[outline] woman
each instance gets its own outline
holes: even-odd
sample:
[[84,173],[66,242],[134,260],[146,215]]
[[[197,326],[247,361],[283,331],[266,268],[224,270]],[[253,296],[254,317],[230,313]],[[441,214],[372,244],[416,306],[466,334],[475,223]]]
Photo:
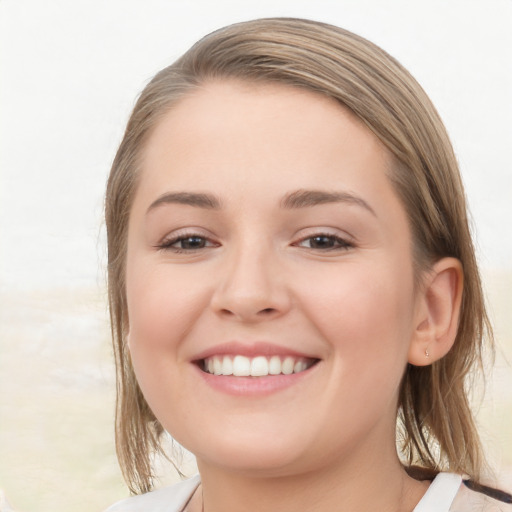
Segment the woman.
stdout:
[[466,376],[480,362],[484,334],[491,336],[466,215],[464,194],[453,151],[441,121],[423,90],[397,62],[372,43],[339,28],[306,20],[270,19],[237,24],[208,35],[149,83],[135,106],[109,177],[106,202],[109,260],[109,290],[118,375],[117,448],[125,478],[134,494],[148,492],[152,486],[151,454],[159,449],[164,429],[196,456],[200,476],[176,486],[129,499],[108,510],[185,510],[189,511],[328,510],[469,510],[473,507],[507,506],[474,490],[485,463],[465,391]]

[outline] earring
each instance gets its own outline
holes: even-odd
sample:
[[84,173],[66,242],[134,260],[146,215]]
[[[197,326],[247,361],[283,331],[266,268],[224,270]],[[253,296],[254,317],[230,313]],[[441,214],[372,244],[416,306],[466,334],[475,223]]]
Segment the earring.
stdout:
[[425,350],[425,357],[429,358],[430,356],[429,352],[428,351],[428,346]]

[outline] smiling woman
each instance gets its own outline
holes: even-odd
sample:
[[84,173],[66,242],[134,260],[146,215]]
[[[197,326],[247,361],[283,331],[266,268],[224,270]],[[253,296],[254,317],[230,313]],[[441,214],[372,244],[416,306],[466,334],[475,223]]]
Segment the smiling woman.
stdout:
[[[107,190],[106,213],[108,235],[110,303],[118,371],[117,448],[126,481],[135,493],[152,489],[151,453],[159,448],[164,429],[196,456],[201,477],[115,505],[109,510],[267,511],[325,510],[462,511],[474,506],[493,507],[490,498],[461,484],[463,475],[479,481],[484,466],[477,434],[466,397],[465,381],[473,365],[479,363],[484,334],[490,333],[468,227],[462,185],[449,140],[433,106],[413,78],[387,54],[369,42],[341,29],[305,20],[269,19],[229,26],[202,39],[178,61],[158,74],[143,92],[136,105],[114,163]],[[403,435],[397,451],[397,421]]]

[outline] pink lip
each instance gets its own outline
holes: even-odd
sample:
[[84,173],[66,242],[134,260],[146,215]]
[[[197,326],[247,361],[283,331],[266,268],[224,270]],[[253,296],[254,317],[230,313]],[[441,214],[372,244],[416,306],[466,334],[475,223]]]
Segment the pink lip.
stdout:
[[209,348],[199,353],[192,358],[193,361],[199,361],[213,356],[232,355],[242,355],[247,357],[266,356],[271,356],[275,355],[282,356],[289,356],[318,359],[315,355],[307,354],[278,345],[265,342],[246,342],[233,341],[225,343],[219,344]]
[[264,356],[268,357],[276,355],[282,357],[291,356],[300,358],[319,359],[313,355],[304,353],[283,346],[261,341],[253,342],[230,341],[209,348],[195,355],[192,359],[195,368],[203,382],[213,389],[229,395],[251,397],[262,397],[283,390],[300,382],[314,371],[316,364],[303,372],[285,375],[254,377],[242,377],[215,375],[203,371],[199,362],[210,357],[228,355],[242,355],[248,357]]
[[263,397],[291,387],[306,378],[313,372],[318,365],[315,364],[305,371],[288,375],[282,375],[262,377],[241,377],[214,375],[203,371],[195,364],[195,369],[199,374],[200,378],[210,387],[225,394],[244,397]]

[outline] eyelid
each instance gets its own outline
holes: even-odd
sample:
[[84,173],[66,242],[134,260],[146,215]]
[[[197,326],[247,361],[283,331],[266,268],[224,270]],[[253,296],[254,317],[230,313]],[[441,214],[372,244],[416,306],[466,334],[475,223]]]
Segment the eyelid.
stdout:
[[[177,252],[192,252],[195,250],[199,250],[212,247],[218,247],[220,244],[214,241],[212,236],[205,233],[203,229],[191,227],[192,228],[184,228],[176,230],[164,236],[154,247],[159,250],[174,250]],[[195,237],[205,239],[208,244],[206,247],[194,249],[187,249],[173,248],[172,246],[181,240]]]
[[300,246],[301,243],[316,237],[326,237],[335,239],[340,244],[336,247],[322,249],[318,248],[306,248],[308,249],[318,251],[325,251],[323,252],[338,250],[346,250],[355,247],[356,245],[355,241],[352,236],[345,233],[341,233],[337,230],[330,228],[313,228],[305,230],[303,230],[308,232],[299,235],[296,241],[291,244],[294,246]]
[[[207,233],[201,228],[189,227],[191,228],[183,228],[173,231],[162,237],[160,241],[153,246],[159,250],[174,250],[177,252],[192,252],[213,247],[219,247],[221,244],[215,241],[214,237]],[[298,233],[291,245],[299,248],[303,242],[316,237],[325,237],[334,239],[338,245],[334,247],[320,248],[309,248],[310,250],[327,252],[325,251],[346,250],[356,246],[354,238],[346,233],[340,233],[337,229],[331,228],[307,228]],[[181,240],[195,237],[204,239],[207,244],[203,247],[184,249],[172,246]]]

